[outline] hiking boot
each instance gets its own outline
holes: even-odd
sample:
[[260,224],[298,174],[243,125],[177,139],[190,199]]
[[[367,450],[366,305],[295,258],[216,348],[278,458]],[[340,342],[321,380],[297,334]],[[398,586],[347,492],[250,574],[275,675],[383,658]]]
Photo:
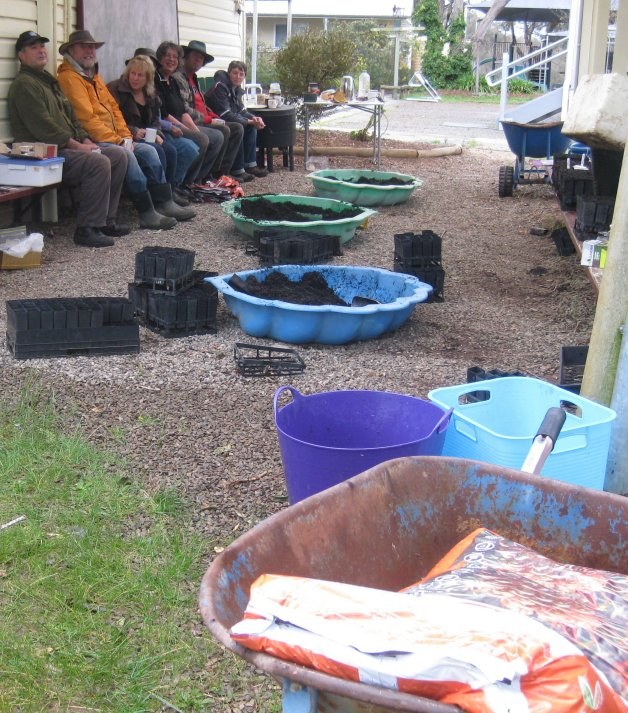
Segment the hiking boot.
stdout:
[[152,201],[151,195],[148,191],[137,193],[130,193],[129,196],[134,206],[138,213],[140,228],[145,228],[157,230],[173,228],[177,223],[176,218],[168,217],[156,211]]
[[107,220],[107,224],[99,228],[100,232],[107,236],[112,237],[121,237],[126,235],[130,233],[130,229],[128,225],[124,224],[119,224],[114,220]]
[[230,177],[236,180],[240,183],[247,183],[254,180],[256,176],[250,175],[252,174],[245,172],[235,174],[230,174]]
[[108,247],[114,245],[114,239],[102,233],[99,228],[88,226],[76,227],[73,239],[75,244],[82,246],[98,248],[101,247]]
[[161,184],[154,184],[149,187],[149,191],[156,211],[165,216],[176,219],[178,221],[185,221],[193,218],[197,215],[192,209],[179,206],[173,201],[171,184],[166,183]]
[[267,169],[256,166],[245,167],[246,172],[257,178],[267,177],[268,173]]
[[172,197],[174,202],[178,205],[184,207],[189,206],[190,201],[182,190],[178,188],[173,188],[172,193]]

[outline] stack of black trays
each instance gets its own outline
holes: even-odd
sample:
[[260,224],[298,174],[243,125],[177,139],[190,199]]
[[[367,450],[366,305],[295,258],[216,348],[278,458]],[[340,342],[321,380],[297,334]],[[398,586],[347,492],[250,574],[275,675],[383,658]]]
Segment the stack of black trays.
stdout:
[[416,276],[423,282],[432,286],[433,291],[428,299],[429,302],[442,302],[444,298],[444,282],[445,274],[442,265],[442,238],[431,230],[424,230],[420,233],[408,232],[394,235],[394,272],[401,272]]
[[138,353],[140,349],[138,324],[133,315],[133,306],[128,299],[113,297],[89,297],[85,298],[61,298],[18,300],[7,301],[7,345],[10,352],[18,359],[60,357],[83,355],[89,356]]
[[343,254],[341,248],[339,236],[322,235],[304,231],[289,231],[278,229],[264,229],[254,231],[254,239],[257,245],[260,264],[261,266],[301,264],[318,264],[332,259]]
[[135,256],[135,281],[129,284],[129,297],[141,324],[165,337],[176,337],[212,333],[216,333],[216,317],[218,297],[216,288],[203,280],[217,273],[194,270],[195,252],[181,248],[157,247],[146,247]]

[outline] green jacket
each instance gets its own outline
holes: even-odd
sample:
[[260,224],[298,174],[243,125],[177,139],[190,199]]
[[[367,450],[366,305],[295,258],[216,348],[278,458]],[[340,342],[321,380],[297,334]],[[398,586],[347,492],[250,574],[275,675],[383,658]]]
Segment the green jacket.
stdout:
[[8,99],[8,112],[14,141],[39,142],[55,144],[64,149],[71,138],[81,142],[89,136],[77,120],[70,103],[62,93],[55,77],[45,70],[36,70],[22,64],[19,72],[9,88]]

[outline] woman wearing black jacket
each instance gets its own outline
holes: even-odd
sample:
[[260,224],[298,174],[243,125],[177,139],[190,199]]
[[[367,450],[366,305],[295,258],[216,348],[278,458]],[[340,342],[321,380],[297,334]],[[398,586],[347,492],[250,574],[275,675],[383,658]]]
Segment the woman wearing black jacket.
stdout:
[[155,128],[157,132],[155,146],[165,171],[167,181],[171,184],[176,202],[185,203],[183,196],[179,193],[179,189],[187,172],[198,155],[198,149],[193,142],[183,137],[180,131],[170,123],[161,119],[160,100],[156,93],[154,85],[154,65],[149,55],[138,55],[127,61],[125,70],[120,78],[109,83],[108,87],[118,103],[134,141],[145,141],[146,128]]

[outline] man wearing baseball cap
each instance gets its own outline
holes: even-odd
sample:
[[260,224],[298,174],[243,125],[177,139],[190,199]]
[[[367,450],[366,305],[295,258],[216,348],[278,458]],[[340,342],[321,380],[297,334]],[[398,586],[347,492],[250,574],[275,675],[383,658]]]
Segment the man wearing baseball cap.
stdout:
[[73,239],[76,244],[89,247],[106,247],[114,244],[113,237],[128,234],[128,226],[115,223],[120,194],[127,168],[127,155],[122,152],[99,149],[79,123],[69,102],[61,91],[58,82],[45,68],[48,58],[46,45],[50,40],[33,31],[25,31],[18,37],[15,46],[20,65],[20,69],[8,92],[8,111],[14,141],[49,143],[58,145],[58,155],[64,158],[62,183],[79,189],[79,203],[76,220],[77,224]]

